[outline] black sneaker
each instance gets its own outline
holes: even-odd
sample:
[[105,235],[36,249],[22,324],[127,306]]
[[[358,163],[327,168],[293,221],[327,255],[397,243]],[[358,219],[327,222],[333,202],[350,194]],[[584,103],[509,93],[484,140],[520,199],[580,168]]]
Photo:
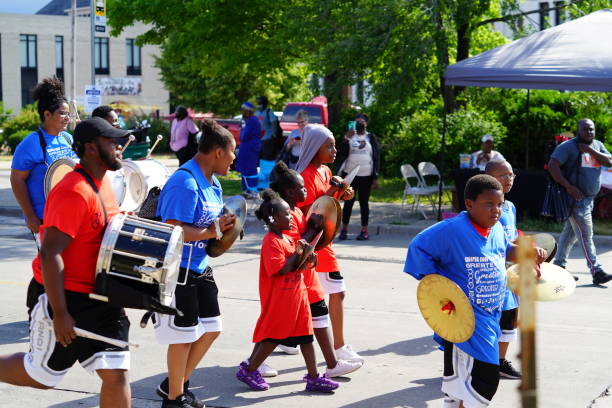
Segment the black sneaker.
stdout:
[[170,400],[164,397],[161,408],[193,408],[193,406],[192,405],[188,403],[187,399],[184,394],[180,394],[175,400]]
[[361,231],[361,232],[356,238],[356,240],[361,241],[365,240],[369,240],[369,233],[366,231]]
[[[196,397],[189,389],[189,381],[185,381],[183,390],[185,398],[191,407],[196,408],[205,408],[205,404]],[[167,400],[169,389],[169,381],[167,376],[158,387],[156,391],[159,396]]]
[[347,232],[346,230],[342,230],[339,235],[338,238],[340,240],[347,240],[348,238]]
[[515,369],[510,361],[505,359],[500,359],[500,377],[504,378],[513,379],[520,379],[522,376],[520,372]]
[[609,282],[612,278],[612,274],[608,274],[603,271],[597,271],[593,276],[593,284],[596,285],[600,285]]

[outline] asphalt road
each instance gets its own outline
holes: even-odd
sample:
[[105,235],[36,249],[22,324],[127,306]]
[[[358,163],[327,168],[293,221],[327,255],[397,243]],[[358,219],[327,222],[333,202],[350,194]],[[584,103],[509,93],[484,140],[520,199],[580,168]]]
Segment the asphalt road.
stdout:
[[[416,281],[402,272],[405,248],[410,236],[382,235],[368,242],[347,241],[335,245],[348,286],[346,302],[346,338],[366,360],[365,366],[342,381],[341,387],[332,395],[305,394],[302,379],[305,369],[301,357],[275,354],[268,360],[281,374],[270,380],[271,390],[264,392],[252,392],[234,378],[238,363],[247,356],[251,348],[251,336],[259,311],[257,284],[261,231],[252,228],[246,238],[224,255],[211,261],[220,290],[220,300],[224,322],[224,332],[201,363],[191,381],[193,392],[211,407],[356,407],[438,407],[442,405],[441,393],[442,355],[431,339],[431,332],[420,315],[415,300]],[[538,388],[539,406],[549,408],[612,407],[612,398],[607,396],[612,379],[610,340],[612,336],[612,287],[592,287],[579,253],[574,251],[569,269],[582,277],[576,292],[564,301],[538,304]],[[3,266],[0,276],[0,355],[27,350],[28,325],[24,303],[26,286],[31,276],[30,262],[35,252],[34,242],[10,236],[23,236],[18,219],[2,217],[0,223],[0,250]],[[26,389],[0,384],[0,406],[55,407],[95,407],[100,381],[77,365],[71,369],[57,389],[46,391]],[[132,367],[130,374],[134,407],[159,407],[161,402],[153,390],[165,375],[165,348],[155,343],[152,327],[141,329],[137,324],[143,312],[130,310],[132,325],[130,337],[141,346],[132,350]],[[503,380],[491,406],[505,408],[520,407],[519,381]],[[600,247],[601,260],[612,271],[612,247]],[[517,362],[518,344],[511,344],[509,357]],[[323,361],[319,352],[318,361]]]

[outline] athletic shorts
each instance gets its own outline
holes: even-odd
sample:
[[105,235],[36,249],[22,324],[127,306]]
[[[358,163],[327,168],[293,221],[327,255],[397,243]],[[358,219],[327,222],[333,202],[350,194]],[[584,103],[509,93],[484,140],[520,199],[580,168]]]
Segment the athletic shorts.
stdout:
[[313,328],[325,328],[329,327],[329,313],[328,308],[324,300],[319,301],[310,304],[312,319]]
[[[159,344],[175,344],[192,343],[196,341],[206,332],[222,332],[222,323],[218,301],[218,289],[214,279],[212,270],[209,266],[201,275],[190,270],[186,285],[177,285],[171,305],[183,313],[183,316],[154,313],[153,319],[156,338]],[[181,275],[186,270],[181,268]]]
[[[29,376],[36,381],[48,387],[55,387],[77,360],[84,369],[91,373],[101,369],[113,369],[128,370],[130,366],[130,354],[128,348],[120,348],[103,342],[80,337],[76,337],[66,348],[56,342],[52,319],[52,311],[42,285],[34,281],[28,291],[28,302],[30,318],[30,351],[24,355],[24,367]],[[65,291],[66,301],[69,313],[75,321],[75,327],[108,337],[128,342],[128,335],[130,323],[123,309],[111,306],[104,302],[90,299],[87,294]],[[36,292],[40,294],[35,301]]]
[[330,294],[344,292],[346,291],[346,286],[343,278],[340,272],[317,272],[321,285],[323,289],[326,294]]
[[313,335],[306,335],[302,336],[294,336],[283,339],[277,339],[267,338],[262,341],[264,342],[268,342],[282,345],[288,347],[296,348],[299,345],[304,344],[308,344],[313,342]]
[[518,308],[502,311],[500,322],[500,326],[502,333],[499,340],[501,342],[511,342],[516,341],[517,337],[517,328]]
[[497,390],[499,382],[499,365],[483,362],[475,359],[461,350],[452,343],[444,340],[444,370],[442,388],[448,399],[462,400],[465,408],[479,408],[488,407]]

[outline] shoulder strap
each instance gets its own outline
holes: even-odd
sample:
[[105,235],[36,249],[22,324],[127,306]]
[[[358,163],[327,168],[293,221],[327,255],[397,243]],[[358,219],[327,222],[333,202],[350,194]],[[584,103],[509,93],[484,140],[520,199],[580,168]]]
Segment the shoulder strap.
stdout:
[[75,171],[82,175],[97,195],[102,207],[104,215],[105,226],[108,224],[107,213],[104,203],[99,193],[99,191],[93,180],[89,174],[81,168],[79,168],[75,169]]
[[39,137],[39,140],[43,155],[43,161],[48,167],[47,158],[46,160],[47,156],[46,147],[47,145],[44,137],[40,129],[40,128],[36,131]]

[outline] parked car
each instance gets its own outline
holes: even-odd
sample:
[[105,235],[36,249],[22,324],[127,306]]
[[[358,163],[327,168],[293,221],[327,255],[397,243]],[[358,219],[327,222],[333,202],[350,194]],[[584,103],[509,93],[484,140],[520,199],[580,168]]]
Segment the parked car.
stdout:
[[283,136],[289,136],[290,132],[298,127],[296,120],[296,115],[299,110],[305,110],[309,116],[308,122],[311,124],[317,123],[326,126],[329,124],[327,100],[324,96],[317,96],[309,102],[291,102],[287,103],[283,111],[280,121],[280,125],[283,130]]

